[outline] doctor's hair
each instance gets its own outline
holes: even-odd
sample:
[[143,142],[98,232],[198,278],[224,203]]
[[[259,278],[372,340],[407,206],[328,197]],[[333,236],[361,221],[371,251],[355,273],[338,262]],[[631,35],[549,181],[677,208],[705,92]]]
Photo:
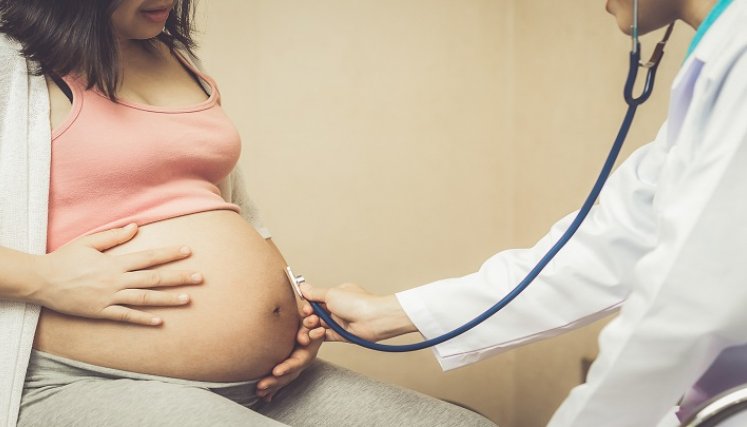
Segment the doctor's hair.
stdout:
[[[113,100],[121,78],[118,46],[112,22],[112,14],[123,0],[0,0],[0,32],[22,44],[21,54],[33,63],[33,75],[51,75],[64,76],[75,72],[87,79],[88,89],[95,87]],[[172,51],[178,48],[184,49],[192,56],[195,45],[192,36],[192,23],[194,16],[193,0],[177,0],[166,22],[164,30],[154,39],[141,41],[145,48],[152,49],[157,41],[161,41]]]

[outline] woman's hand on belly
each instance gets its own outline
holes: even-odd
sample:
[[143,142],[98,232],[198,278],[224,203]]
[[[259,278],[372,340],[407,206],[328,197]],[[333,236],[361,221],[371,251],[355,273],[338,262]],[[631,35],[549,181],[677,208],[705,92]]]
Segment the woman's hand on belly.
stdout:
[[288,358],[277,365],[273,368],[270,375],[261,379],[257,384],[257,396],[261,398],[267,402],[271,401],[273,397],[278,391],[298,378],[302,372],[314,362],[325,337],[325,329],[322,327],[310,330],[302,324],[299,328],[296,338],[296,344],[294,349]]
[[[169,245],[188,245],[192,250],[192,256],[165,266],[154,267],[158,272],[170,267],[198,271],[205,277],[202,285],[189,288],[190,302],[187,307],[153,307],[148,311],[164,320],[157,328],[144,328],[119,322],[102,321],[64,315],[48,310],[42,310],[34,343],[36,349],[91,364],[136,372],[203,381],[237,381],[264,377],[280,362],[292,353],[300,321],[299,310],[291,287],[285,274],[285,261],[236,211],[218,210],[180,216],[140,226],[137,237],[108,251],[107,255],[123,255]],[[162,291],[176,295],[185,290],[170,286]]]
[[145,269],[190,257],[191,251],[186,247],[171,247],[116,255],[101,253],[131,240],[137,233],[137,226],[132,224],[126,227],[108,230],[79,238],[37,259],[40,285],[31,297],[31,301],[55,311],[79,317],[110,320],[141,325],[158,325],[163,321],[158,317],[146,312],[123,306],[180,306],[189,303],[189,295],[184,293],[178,295],[149,288],[200,284],[203,277],[195,271],[149,270]]

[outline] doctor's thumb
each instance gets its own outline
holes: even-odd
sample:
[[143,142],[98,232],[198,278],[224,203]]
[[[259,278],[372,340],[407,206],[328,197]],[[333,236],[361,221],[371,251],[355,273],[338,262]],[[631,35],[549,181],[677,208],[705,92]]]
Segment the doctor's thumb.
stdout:
[[303,295],[307,300],[321,302],[325,302],[328,290],[324,288],[315,288],[311,285],[307,283],[300,284],[300,289]]

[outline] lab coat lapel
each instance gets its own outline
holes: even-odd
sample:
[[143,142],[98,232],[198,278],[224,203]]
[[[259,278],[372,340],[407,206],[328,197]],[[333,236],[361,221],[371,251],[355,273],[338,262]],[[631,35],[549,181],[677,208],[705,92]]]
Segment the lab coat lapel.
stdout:
[[[721,25],[714,25],[705,35],[695,49],[687,59],[674,81],[671,94],[668,121],[668,127],[667,148],[671,148],[679,139],[689,111],[691,111],[691,103],[698,80],[702,77],[707,65],[711,70],[708,74],[719,74],[722,70],[718,67],[713,68],[712,59],[718,57],[719,52],[724,48],[725,38],[729,36],[728,31],[731,27],[730,23],[721,22]],[[739,18],[738,14],[727,14],[720,16],[718,21],[733,21]]]
[[704,62],[697,58],[690,58],[678,75],[674,83],[671,94],[668,119],[667,140],[667,148],[670,148],[678,139],[688,112],[690,108],[696,82],[697,82],[703,68]]

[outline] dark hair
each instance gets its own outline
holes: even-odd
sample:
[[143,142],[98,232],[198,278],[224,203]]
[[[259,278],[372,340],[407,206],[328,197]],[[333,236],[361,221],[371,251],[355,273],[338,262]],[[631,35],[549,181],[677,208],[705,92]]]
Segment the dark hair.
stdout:
[[[52,75],[65,76],[73,71],[87,78],[89,88],[95,86],[113,100],[120,80],[119,56],[111,16],[122,0],[0,0],[0,32],[21,43],[23,56],[37,64],[37,68],[33,71],[35,75]],[[191,54],[195,44],[191,37],[194,12],[191,0],[178,0],[166,21],[165,30],[154,39],[143,43],[150,48],[156,40],[160,40],[173,50],[178,46],[184,48]]]

